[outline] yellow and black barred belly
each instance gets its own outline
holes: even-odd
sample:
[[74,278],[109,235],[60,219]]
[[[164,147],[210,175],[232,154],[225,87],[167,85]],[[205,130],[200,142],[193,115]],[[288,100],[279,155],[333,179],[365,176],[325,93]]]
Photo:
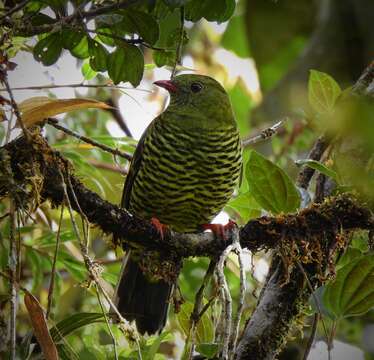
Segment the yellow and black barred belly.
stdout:
[[135,214],[144,218],[157,217],[161,223],[169,225],[172,229],[182,232],[192,232],[197,230],[200,225],[210,222],[213,218],[224,206],[230,198],[237,183],[241,172],[241,144],[238,132],[235,125],[227,125],[221,128],[213,129],[183,129],[176,124],[156,119],[147,130],[138,171],[133,182],[129,199],[129,210]]

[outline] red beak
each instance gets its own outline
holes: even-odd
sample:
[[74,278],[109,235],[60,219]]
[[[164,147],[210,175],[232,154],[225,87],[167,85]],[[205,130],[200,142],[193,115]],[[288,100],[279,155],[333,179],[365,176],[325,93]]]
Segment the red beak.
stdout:
[[178,90],[177,86],[170,80],[160,80],[155,82],[154,83],[154,84],[165,89],[171,93],[176,93]]

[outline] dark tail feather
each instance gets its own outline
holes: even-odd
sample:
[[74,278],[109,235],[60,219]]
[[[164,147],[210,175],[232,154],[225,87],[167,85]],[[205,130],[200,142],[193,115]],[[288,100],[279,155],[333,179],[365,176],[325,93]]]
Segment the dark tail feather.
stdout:
[[150,282],[144,275],[136,262],[132,259],[129,253],[124,260],[123,269],[116,291],[116,304],[119,311],[123,317],[129,321],[135,320],[138,331],[142,334],[146,333],[153,334],[162,330],[166,322],[170,295],[172,290],[173,285],[164,281]]

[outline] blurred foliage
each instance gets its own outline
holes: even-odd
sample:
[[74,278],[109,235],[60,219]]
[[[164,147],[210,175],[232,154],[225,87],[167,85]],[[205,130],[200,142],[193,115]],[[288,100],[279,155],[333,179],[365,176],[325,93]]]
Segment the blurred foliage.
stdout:
[[[214,1],[158,0],[134,2],[131,7],[98,16],[88,24],[83,22],[63,23],[57,29],[35,36],[5,35],[5,29],[0,31],[5,40],[0,47],[11,59],[20,51],[32,52],[36,60],[45,66],[54,65],[65,53],[76,58],[85,80],[91,80],[90,84],[99,84],[128,82],[136,87],[141,80],[150,81],[158,67],[175,65],[177,44],[182,40],[184,56],[191,58],[196,69],[221,81],[228,91],[242,138],[258,133],[269,124],[251,125],[250,111],[260,103],[263,93],[278,83],[305,46],[313,25],[314,5],[309,1],[245,1],[224,0]],[[243,179],[232,200],[227,204],[225,211],[240,224],[266,213],[292,212],[300,208],[300,196],[294,180],[298,169],[295,161],[313,168],[337,181],[336,193],[354,188],[373,204],[373,105],[371,101],[353,98],[343,91],[331,76],[314,70],[310,75],[308,92],[311,109],[304,109],[295,120],[287,120],[281,133],[269,141],[244,150]],[[62,220],[52,305],[48,325],[62,359],[114,359],[112,340],[99,303],[96,289],[89,281],[68,211],[64,209]],[[318,293],[326,317],[332,314],[340,318],[336,336],[365,350],[362,336],[366,327],[374,322],[372,307],[373,285],[372,277],[373,259],[367,247],[367,233],[355,234],[348,249],[337,263],[337,278]],[[34,212],[20,211],[16,235],[20,256],[19,276],[22,285],[37,297],[43,308],[47,307],[48,293],[61,209],[53,209],[46,203]],[[118,326],[110,325],[118,347],[119,359],[138,359],[140,352],[143,359],[180,358],[192,305],[210,261],[205,258],[185,259],[178,286],[185,301],[177,315],[170,311],[167,327],[161,334],[142,339],[139,344],[128,342]],[[72,162],[77,176],[90,188],[112,203],[119,203],[126,169],[127,161],[72,138],[47,125],[45,133],[50,143]],[[114,137],[108,125],[115,121],[111,112],[90,109],[68,114],[61,121],[69,129],[109,146],[132,154],[138,141],[126,136]],[[79,1],[52,0],[32,1],[11,16],[17,25],[43,26],[54,23],[83,3]],[[120,269],[121,250],[112,248],[110,239],[97,228],[89,228],[90,252],[103,268],[101,275],[109,290],[115,286]],[[266,274],[266,254],[246,255],[247,290],[241,329],[253,310]],[[221,307],[214,301],[212,306],[205,314],[198,328],[198,352],[208,357],[214,357],[218,349],[213,330]],[[20,295],[17,328],[20,358],[36,359],[40,350],[35,344],[21,290]],[[314,162],[307,158],[307,153],[316,138],[325,130],[337,134],[339,140],[333,149],[330,161]],[[235,315],[239,294],[239,266],[235,256],[229,257],[225,273],[232,293]],[[8,269],[9,237],[9,217],[0,218],[0,267],[4,272]],[[9,283],[0,277],[0,322],[9,311]],[[111,89],[90,89],[86,96],[103,101],[112,99]],[[1,199],[0,216],[9,212],[9,199]],[[215,284],[210,284],[205,293],[206,301],[216,293]],[[188,21],[181,35],[181,6],[185,6],[185,17]],[[360,311],[348,311],[347,305],[353,301],[361,304]],[[150,94],[145,100],[162,103],[159,94]],[[83,231],[82,218],[73,214],[79,230]],[[5,128],[0,126],[0,140],[6,137]],[[255,56],[258,73],[250,61],[250,56]],[[361,272],[363,263],[367,269],[364,281]],[[277,33],[280,26],[289,29],[286,33]],[[0,343],[0,356],[8,356]],[[345,318],[364,312],[368,312],[361,317]],[[240,69],[245,59],[248,69]],[[253,86],[258,78],[261,88]],[[97,6],[114,2],[97,2]],[[249,80],[247,70],[254,76]],[[16,5],[11,0],[6,6]]]

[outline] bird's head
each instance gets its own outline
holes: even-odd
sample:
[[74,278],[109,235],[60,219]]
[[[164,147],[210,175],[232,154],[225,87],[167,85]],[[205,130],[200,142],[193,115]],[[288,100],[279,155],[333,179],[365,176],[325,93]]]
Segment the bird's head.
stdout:
[[193,114],[199,114],[211,120],[212,123],[217,122],[233,122],[234,120],[231,106],[228,95],[220,83],[211,77],[194,74],[182,74],[170,80],[166,80],[156,81],[154,84],[166,89],[170,94],[170,102],[169,109],[180,113]]

